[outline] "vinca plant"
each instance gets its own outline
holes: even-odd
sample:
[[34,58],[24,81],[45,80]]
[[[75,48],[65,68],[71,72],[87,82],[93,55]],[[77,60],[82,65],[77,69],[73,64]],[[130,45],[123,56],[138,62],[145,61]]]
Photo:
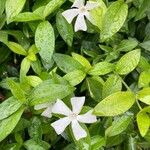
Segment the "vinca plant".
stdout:
[[0,0],[0,150],[150,150],[150,47],[150,0]]

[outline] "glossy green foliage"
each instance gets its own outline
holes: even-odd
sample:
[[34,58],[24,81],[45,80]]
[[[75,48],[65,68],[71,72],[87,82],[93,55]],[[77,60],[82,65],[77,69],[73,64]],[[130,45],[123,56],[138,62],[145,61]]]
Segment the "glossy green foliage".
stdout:
[[[150,150],[150,57],[150,0],[49,0],[0,0],[0,150]],[[81,114],[85,113],[92,109],[92,114],[96,116],[97,121],[90,124],[86,124],[77,117],[80,125],[86,132],[86,137],[77,140],[73,134],[72,125],[68,125],[62,134],[57,134],[51,124],[55,121],[64,117],[64,115],[51,113],[53,106],[57,99],[61,99],[71,110],[70,98],[75,97],[80,97],[85,96],[85,102]],[[60,126],[58,124],[58,129],[66,125],[65,122]],[[92,118],[85,117],[86,122]],[[84,2],[85,6],[78,9]],[[80,103],[75,103],[79,109]],[[59,111],[64,111],[62,106]]]

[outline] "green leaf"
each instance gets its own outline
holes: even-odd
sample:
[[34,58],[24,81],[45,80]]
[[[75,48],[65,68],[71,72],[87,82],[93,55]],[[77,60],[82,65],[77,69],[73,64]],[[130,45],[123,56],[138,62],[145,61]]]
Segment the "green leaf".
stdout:
[[21,64],[20,73],[20,77],[21,83],[23,81],[26,76],[27,72],[29,71],[31,63],[29,59],[25,57],[22,61]]
[[148,71],[144,71],[140,74],[138,83],[139,87],[148,87],[150,83],[150,70],[146,70]]
[[24,143],[24,147],[28,150],[49,150],[50,148],[50,146],[47,142],[40,140],[37,141],[33,139],[31,139],[29,140]]
[[122,56],[120,60],[118,61],[116,65],[116,69],[115,69],[117,73],[121,75],[125,75],[129,73],[134,70],[137,66],[140,60],[141,52],[140,54],[140,49],[135,49],[137,50],[134,50],[130,52],[129,52]]
[[106,143],[105,138],[98,135],[97,136],[93,136],[91,139],[92,150],[98,150],[102,147],[105,146]]
[[89,70],[88,74],[93,75],[104,75],[110,73],[112,70],[113,72],[114,66],[114,65],[110,63],[106,62],[100,62],[96,64]]
[[131,121],[131,116],[123,116],[121,117],[116,119],[110,127],[106,129],[105,134],[105,135],[109,137],[118,135],[119,134],[126,130],[129,125],[129,124]]
[[68,45],[69,46],[71,47],[72,46],[73,38],[74,33],[73,30],[72,24],[69,24],[66,19],[62,16],[61,12],[58,12],[56,16],[56,23],[57,29],[60,35],[63,39]]
[[66,0],[51,0],[46,6],[44,12],[44,17],[46,17],[52,13],[62,5],[65,1]]
[[20,85],[11,79],[7,79],[8,84],[11,91],[14,97],[21,102],[26,102],[26,98],[25,93],[21,88]]
[[91,65],[89,61],[84,57],[83,56],[73,52],[72,55],[73,58],[77,61],[84,67],[85,67],[85,68],[88,72],[89,68],[90,70],[92,66]]
[[10,50],[5,47],[1,47],[0,50],[0,55],[1,53],[0,58],[0,64],[6,60],[10,54],[11,53]]
[[141,56],[138,66],[140,70],[141,68],[141,71],[146,71],[150,70],[150,65],[147,58],[146,58],[142,56]]
[[136,21],[137,21],[144,17],[144,14],[147,13],[145,12],[149,10],[150,6],[150,1],[148,0],[143,0],[143,1],[142,5],[141,5],[139,10],[136,15],[135,20]]
[[76,86],[77,85],[81,82],[83,81],[86,76],[86,75],[83,71],[79,70],[75,70],[75,71],[70,72],[66,74],[63,78],[67,80],[68,82],[69,80],[69,82],[72,86]]
[[117,49],[117,51],[125,51],[125,52],[133,50],[138,44],[138,41],[136,39],[130,38],[127,40],[122,40],[118,46]]
[[139,46],[148,51],[150,51],[150,41],[146,41],[144,42],[139,44]]
[[20,108],[22,104],[15,98],[13,97],[9,97],[9,98],[4,101],[4,102],[0,104],[0,109],[1,115],[0,116],[0,120],[4,119],[8,117],[15,112]]
[[13,130],[17,124],[20,119],[22,114],[24,110],[23,106],[22,108],[19,109],[19,110],[9,117],[1,121],[0,122],[0,134],[1,132],[0,137],[0,141],[1,141],[7,137]]
[[97,2],[99,6],[100,7],[95,8],[91,10],[90,11],[90,16],[92,19],[91,18],[91,23],[98,27],[101,31],[102,27],[102,20],[104,16],[105,12],[106,14],[107,8],[104,2],[102,1],[104,0],[89,0],[92,1]]
[[[51,63],[52,56],[54,51],[55,39],[53,27],[51,25],[48,21],[43,21],[45,22],[41,22],[38,26],[35,34],[35,42],[37,49],[38,47],[39,53],[40,55],[46,65],[50,65]],[[49,68],[50,67],[46,68],[49,69]]]
[[8,23],[12,22],[13,17],[14,17],[19,14],[22,10],[26,1],[27,0],[14,0],[16,1],[12,0],[6,0],[6,8],[7,22]]
[[109,7],[103,18],[102,25],[101,38],[102,41],[104,41],[109,38],[113,36],[116,32],[118,32],[124,23],[126,19],[128,12],[128,5],[121,0],[122,1],[117,1],[112,3]]
[[0,3],[0,16],[3,14],[5,7],[6,0],[1,0]]
[[13,21],[20,22],[26,22],[38,20],[42,20],[42,18],[36,14],[31,12],[23,12],[25,13],[21,13],[14,17],[13,20]]
[[34,140],[42,139],[42,125],[41,120],[37,117],[33,117],[31,120],[31,124],[29,128],[28,127],[28,131],[30,138],[36,139]]
[[99,77],[92,76],[94,77],[89,78],[91,77],[86,78],[87,87],[91,97],[95,100],[99,102],[102,98],[102,89],[103,85],[101,81],[100,82]]
[[42,83],[42,80],[37,76],[29,76],[25,77],[27,78],[29,84],[33,87],[35,87]]
[[30,105],[34,105],[46,102],[52,102],[59,98],[60,99],[62,99],[69,95],[73,93],[74,89],[74,88],[68,85],[55,84],[51,84],[51,80],[48,80],[44,81],[39,85],[33,89],[34,90],[30,93],[29,97]]
[[14,53],[26,56],[27,54],[26,50],[19,44],[14,42],[8,42],[7,45],[11,51],[15,52]]
[[97,105],[96,106],[94,109],[94,114],[98,116],[115,116],[121,114],[125,112],[129,109],[131,108],[135,101],[135,96],[132,92],[128,92],[128,91],[126,92],[118,92],[114,93],[107,97],[103,100]]
[[142,112],[142,111],[138,113],[137,116],[137,122],[138,126],[141,136],[145,136],[148,131],[150,124],[150,119],[148,114],[144,112]]
[[145,88],[141,90],[137,93],[137,98],[144,103],[148,105],[150,105],[150,87],[146,88]]
[[82,65],[77,61],[71,57],[67,55],[63,54],[55,53],[53,59],[54,57],[54,60],[59,68],[64,72],[67,73],[71,72],[75,70],[82,70],[83,72],[84,69]]
[[122,82],[119,76],[116,75],[113,75],[109,76],[109,77],[106,81],[103,86],[102,94],[102,98],[104,98],[116,92],[121,91],[122,87]]

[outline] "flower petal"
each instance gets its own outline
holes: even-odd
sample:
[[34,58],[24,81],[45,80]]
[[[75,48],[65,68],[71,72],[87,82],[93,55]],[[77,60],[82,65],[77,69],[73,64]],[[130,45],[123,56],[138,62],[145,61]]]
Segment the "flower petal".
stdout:
[[73,19],[77,16],[79,12],[78,9],[70,9],[65,11],[61,14],[64,16],[68,23],[71,23]]
[[75,97],[71,98],[72,112],[76,114],[79,114],[81,111],[85,101],[85,97]]
[[87,29],[87,27],[84,16],[83,14],[79,14],[75,23],[75,32],[79,31],[80,30],[86,31]]
[[84,123],[93,123],[97,121],[97,120],[96,116],[92,114],[93,110],[91,110],[86,113],[82,115],[78,115],[77,118],[78,121]]
[[58,99],[55,104],[54,104],[52,109],[52,113],[65,115],[66,116],[70,116],[68,115],[72,113],[70,109],[68,107],[63,101]]
[[87,134],[85,130],[81,127],[77,120],[73,120],[71,124],[72,130],[76,140],[78,140],[87,136]]
[[85,0],[75,0],[72,6],[70,7],[75,7],[80,8],[84,6]]
[[52,116],[52,105],[50,106],[45,110],[43,112],[41,115],[46,117],[51,118]]
[[85,6],[87,10],[91,10],[99,6],[97,2],[88,1]]
[[62,118],[52,123],[51,125],[54,129],[58,135],[63,133],[66,128],[71,122],[69,118],[70,117],[65,117],[63,118]]
[[49,103],[45,103],[36,105],[34,107],[35,110],[39,110],[45,108],[46,108],[52,105],[52,103],[50,101]]

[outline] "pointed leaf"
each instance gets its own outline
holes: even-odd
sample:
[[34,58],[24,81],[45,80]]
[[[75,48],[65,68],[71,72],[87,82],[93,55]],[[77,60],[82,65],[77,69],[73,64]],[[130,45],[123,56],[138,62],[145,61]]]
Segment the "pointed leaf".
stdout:
[[121,75],[125,75],[129,73],[134,70],[137,66],[140,60],[141,52],[140,54],[140,49],[136,49],[138,50],[134,50],[125,54],[125,55],[121,57],[121,59],[117,62],[116,67],[116,72]]
[[[51,61],[54,50],[55,40],[54,32],[53,28],[49,22],[47,21],[43,21],[45,22],[41,22],[38,26],[35,34],[35,42],[37,49],[38,47],[39,53],[45,64],[50,65],[51,65]],[[45,68],[48,69],[50,68]]]
[[1,141],[7,137],[12,131],[15,127],[20,119],[22,114],[24,110],[23,106],[22,108],[19,109],[19,110],[9,117],[1,121],[0,122],[0,134],[1,132],[0,137],[0,141]]
[[94,109],[94,114],[98,116],[115,116],[121,114],[125,112],[129,109],[131,108],[135,101],[135,96],[132,92],[128,92],[129,91],[125,92],[117,92],[107,97],[98,104]]

